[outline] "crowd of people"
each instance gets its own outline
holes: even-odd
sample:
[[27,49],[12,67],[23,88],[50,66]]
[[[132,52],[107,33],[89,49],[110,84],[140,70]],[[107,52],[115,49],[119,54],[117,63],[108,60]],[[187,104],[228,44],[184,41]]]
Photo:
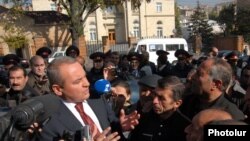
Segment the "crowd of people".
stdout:
[[[4,65],[5,69],[0,74],[1,85],[0,98],[0,109],[7,108],[10,112],[0,117],[5,120],[0,121],[0,136],[1,140],[14,140],[65,141],[77,140],[114,141],[118,140],[127,141],[203,141],[203,129],[206,124],[233,124],[250,124],[250,63],[243,67],[240,74],[236,73],[239,68],[237,54],[233,51],[224,58],[218,58],[218,48],[213,47],[196,61],[191,53],[179,48],[175,53],[176,61],[171,64],[168,60],[168,52],[161,50],[155,51],[158,56],[157,65],[149,61],[149,53],[145,51],[140,53],[133,52],[125,55],[121,55],[117,52],[109,52],[105,54],[101,52],[95,52],[88,57],[93,61],[93,67],[87,71],[85,64],[85,59],[80,56],[79,49],[75,46],[69,46],[66,52],[67,56],[55,58],[52,62],[48,63],[48,57],[51,52],[45,47],[37,51],[36,55],[31,58],[29,62],[29,70],[20,64],[20,60],[15,54],[9,54],[4,57]],[[30,126],[24,129],[17,126],[15,127],[16,133],[8,134],[9,126],[3,121],[12,121],[11,115],[15,108],[27,100],[44,95],[52,95],[57,97],[53,109],[47,121],[39,124],[35,119]],[[100,95],[96,90],[94,84],[101,79],[109,80],[112,89],[106,94]],[[137,102],[132,103],[131,96],[132,91],[129,82],[131,80],[135,80],[138,84],[139,90],[138,94],[139,98]]]

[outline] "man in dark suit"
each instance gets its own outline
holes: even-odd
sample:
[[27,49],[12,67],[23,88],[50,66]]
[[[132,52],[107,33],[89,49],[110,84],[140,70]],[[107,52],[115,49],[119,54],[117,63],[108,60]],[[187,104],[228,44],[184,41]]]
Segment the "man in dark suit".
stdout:
[[[84,113],[91,119],[93,124],[89,124],[91,133],[92,139],[97,140],[119,140],[122,132],[134,128],[134,126],[138,124],[139,115],[135,112],[129,115],[125,116],[124,111],[121,111],[121,115],[119,121],[115,116],[113,112],[109,107],[104,99],[100,98],[96,99],[88,99],[90,95],[89,90],[89,82],[86,77],[86,73],[80,64],[74,59],[70,57],[61,57],[63,58],[58,58],[52,61],[48,68],[48,75],[52,90],[57,96],[61,98],[61,102],[59,108],[55,113],[51,115],[51,119],[43,128],[38,140],[49,141],[62,139],[67,140],[70,138],[74,138],[74,140],[82,140],[81,133],[83,129],[89,123],[84,120],[82,115],[76,107],[80,104],[83,109]],[[113,134],[106,134],[110,130],[109,126],[111,126]],[[87,135],[82,135],[85,137]],[[119,131],[120,137],[118,134]]]

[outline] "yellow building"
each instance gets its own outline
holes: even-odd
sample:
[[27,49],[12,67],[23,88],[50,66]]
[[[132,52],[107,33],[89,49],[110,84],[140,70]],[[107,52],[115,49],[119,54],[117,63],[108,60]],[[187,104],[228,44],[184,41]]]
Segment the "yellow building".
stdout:
[[[124,2],[123,5],[115,7],[115,6],[104,9],[100,8],[90,15],[84,25],[84,33],[86,41],[101,41],[105,37],[108,39],[110,44],[123,43],[127,43],[130,36],[131,37],[141,38],[152,37],[169,37],[174,34],[173,32],[175,28],[175,12],[174,8],[175,0],[153,0],[149,3],[143,1],[140,8],[136,9],[132,8],[131,1]],[[36,50],[42,46],[55,47],[64,47],[71,44],[70,32],[65,23],[66,22],[60,22],[60,18],[64,21],[66,12],[62,9],[61,14],[57,13],[58,9],[57,5],[51,0],[32,0],[32,5],[25,9],[30,11],[24,17],[16,26],[22,27],[27,30],[24,34],[27,35],[28,45],[21,51],[24,56],[28,58],[33,55]],[[0,54],[14,53],[18,52],[14,49],[9,48],[7,44],[0,40]],[[0,26],[0,36],[5,35],[5,31]],[[48,20],[52,22],[47,23],[43,22]],[[0,11],[2,15],[6,13]],[[45,20],[41,19],[43,18],[48,18]]]
[[[128,37],[139,37],[137,38],[146,37],[150,37],[154,36],[163,37],[168,37],[172,35],[175,28],[175,12],[174,8],[175,0],[153,0],[149,3],[143,1],[140,8],[136,10],[132,8],[130,1],[124,2],[122,6],[115,7],[115,6],[107,8],[103,10],[99,8],[93,13],[89,17],[84,25],[84,33],[87,40],[102,40],[102,36],[108,36],[110,42],[119,43],[128,41]],[[40,0],[32,0],[32,6],[34,11],[53,10],[58,10],[57,6],[52,1]],[[61,11],[64,13],[66,11]]]

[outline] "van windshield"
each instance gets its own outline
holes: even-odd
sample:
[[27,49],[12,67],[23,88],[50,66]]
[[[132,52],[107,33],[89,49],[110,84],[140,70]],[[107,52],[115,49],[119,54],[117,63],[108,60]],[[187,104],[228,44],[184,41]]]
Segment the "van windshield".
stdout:
[[149,50],[150,52],[154,52],[158,50],[163,50],[163,45],[161,44],[149,44]]

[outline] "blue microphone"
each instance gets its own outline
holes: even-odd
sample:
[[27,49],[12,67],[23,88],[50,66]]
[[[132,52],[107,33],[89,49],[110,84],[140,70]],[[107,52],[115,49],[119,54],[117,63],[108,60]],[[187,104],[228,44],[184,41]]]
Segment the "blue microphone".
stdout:
[[102,94],[110,92],[111,88],[111,85],[109,81],[104,79],[99,79],[101,80],[97,80],[94,85],[94,89],[100,94]]

